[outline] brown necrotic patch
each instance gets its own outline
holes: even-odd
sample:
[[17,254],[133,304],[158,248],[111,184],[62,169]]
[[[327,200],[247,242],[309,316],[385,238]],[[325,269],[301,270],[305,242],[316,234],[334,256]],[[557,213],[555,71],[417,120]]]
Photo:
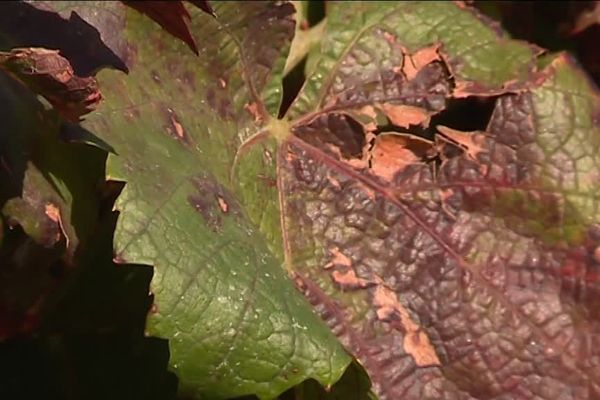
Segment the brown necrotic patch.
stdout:
[[332,113],[319,116],[309,123],[294,129],[294,133],[305,141],[319,148],[332,150],[332,147],[338,150],[345,159],[358,158],[362,158],[364,148],[366,143],[365,134],[361,125],[352,118],[345,114]]
[[204,173],[193,178],[192,182],[196,190],[195,193],[188,196],[188,202],[202,217],[207,225],[213,232],[217,233],[221,232],[224,216],[231,215],[238,218],[241,212],[239,205],[227,189],[218,183],[213,176]]
[[187,145],[191,145],[191,140],[176,113],[172,108],[165,108],[164,113],[165,123],[164,128],[169,135],[174,138],[181,143]]
[[411,165],[418,164],[436,156],[434,147],[432,142],[413,135],[408,134],[387,133],[378,136],[371,151],[370,166],[371,172],[376,175],[389,182],[393,181],[394,176],[402,171]]

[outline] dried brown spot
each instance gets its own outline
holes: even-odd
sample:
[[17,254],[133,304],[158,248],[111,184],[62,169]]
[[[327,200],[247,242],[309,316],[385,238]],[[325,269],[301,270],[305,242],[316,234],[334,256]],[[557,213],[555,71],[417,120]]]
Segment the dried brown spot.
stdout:
[[407,50],[403,49],[404,55],[404,61],[401,70],[408,80],[414,79],[421,70],[427,65],[435,61],[440,61],[441,59],[440,55],[438,52],[439,44],[420,49],[411,55]]
[[360,108],[358,112],[366,116],[373,119],[374,121],[377,117],[377,114],[373,106],[369,105]]
[[325,268],[329,268],[334,266],[335,265],[343,266],[346,267],[350,267],[352,266],[352,262],[350,258],[345,255],[340,251],[338,247],[334,247],[329,249],[330,254],[332,255],[332,259],[331,260],[325,267]]
[[56,233],[55,243],[61,240],[61,233],[65,237],[66,243],[66,247],[69,248],[69,238],[65,230],[62,219],[60,210],[55,204],[51,203],[45,203],[45,214],[48,218],[59,226],[60,230]]
[[60,219],[60,212],[59,208],[55,205],[51,203],[47,203],[45,206],[45,213],[48,218],[57,223],[59,223]]
[[383,178],[387,181],[392,181],[395,175],[405,169],[409,165],[420,162],[426,157],[433,148],[433,143],[419,137],[408,134],[386,134],[378,136],[372,151],[371,164],[371,170],[374,174]]
[[189,145],[190,141],[189,137],[186,132],[177,115],[173,109],[167,107],[167,113],[168,123],[166,129],[170,136],[187,145]]
[[396,37],[392,34],[386,31],[384,31],[383,34],[383,36],[388,43],[393,44],[396,42]]
[[408,311],[399,301],[395,293],[391,290],[387,288],[380,282],[377,286],[373,294],[373,303],[377,310],[377,316],[380,320],[393,323],[399,319],[400,327],[404,332],[404,338],[403,345],[406,352],[411,355],[418,366],[424,366],[441,365],[440,361],[427,335],[418,324],[413,321]]
[[203,174],[191,180],[196,188],[196,192],[188,196],[188,202],[202,217],[208,227],[215,233],[220,233],[223,222],[223,215],[238,217],[240,214],[240,207],[230,193],[215,180],[212,176]]
[[349,268],[342,271],[337,270],[333,271],[331,275],[334,282],[340,286],[342,290],[351,290],[362,289],[367,287],[371,285],[371,282],[367,280],[358,277],[353,269]]
[[442,126],[436,126],[437,130],[441,133],[441,138],[446,139],[450,143],[456,145],[465,150],[470,157],[476,160],[478,154],[484,151],[484,149],[479,139],[483,136],[473,132],[465,132],[456,130]]
[[427,127],[430,121],[430,116],[428,112],[422,108],[406,105],[399,105],[388,103],[385,103],[378,106],[388,117],[393,124],[400,127],[408,128],[412,125],[420,125]]
[[222,197],[218,197],[218,203],[220,208],[223,213],[227,213],[229,209],[229,205],[228,204]]
[[272,155],[271,152],[267,149],[265,149],[263,153],[266,161],[268,162],[266,163],[272,164],[274,160]]
[[218,233],[220,232],[222,225],[222,220],[220,216],[215,212],[215,207],[210,203],[204,197],[195,195],[189,195],[188,200],[189,204],[201,215],[208,226],[213,232]]

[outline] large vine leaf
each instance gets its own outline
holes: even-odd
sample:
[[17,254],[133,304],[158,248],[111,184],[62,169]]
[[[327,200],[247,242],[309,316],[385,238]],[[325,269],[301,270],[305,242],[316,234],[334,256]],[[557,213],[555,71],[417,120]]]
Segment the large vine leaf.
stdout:
[[[310,377],[327,386],[337,381],[351,359],[291,283],[281,266],[283,259],[278,212],[273,143],[266,142],[261,150],[242,144],[263,136],[258,131],[270,118],[267,112],[276,114],[281,95],[279,84],[293,27],[293,6],[283,3],[257,2],[216,4],[217,19],[191,7],[189,28],[198,45],[199,57],[192,53],[181,41],[161,30],[148,17],[119,3],[93,3],[47,2],[37,7],[56,10],[92,23],[101,38],[128,67],[128,77],[117,71],[102,70],[97,76],[104,101],[94,113],[86,117],[84,128],[98,135],[113,147],[117,155],[110,155],[106,171],[110,179],[127,181],[115,207],[121,212],[115,234],[116,261],[151,264],[156,268],[151,287],[155,300],[148,321],[147,334],[169,338],[172,368],[178,374],[181,393],[215,398],[225,398],[253,393],[262,398],[269,398]],[[241,156],[238,164],[234,165],[238,148]]]
[[[539,49],[504,37],[497,27],[488,27],[486,19],[460,4],[430,2],[374,3],[331,3],[319,61],[290,112],[292,135],[285,137],[279,150],[279,178],[288,266],[294,271],[296,282],[333,331],[366,368],[381,399],[502,399],[525,398],[591,399],[600,397],[598,356],[600,252],[598,197],[600,126],[600,96],[566,54],[536,60]],[[499,95],[486,131],[466,132],[438,125],[433,142],[412,134],[429,128],[430,118],[446,108],[449,100],[471,95]],[[395,125],[395,132],[386,132],[381,126]]]
[[[402,2],[330,3],[321,52],[311,51],[311,75],[284,121],[276,121],[281,75],[293,25],[288,3],[219,3],[215,18],[192,11],[190,30],[200,47],[198,59],[180,41],[159,30],[147,17],[113,2],[86,20],[94,25],[114,60],[92,63],[130,70],[129,77],[113,71],[101,71],[99,80],[106,102],[84,125],[114,146],[118,155],[109,159],[108,176],[128,183],[117,204],[121,214],[115,237],[117,260],[155,265],[152,287],[155,300],[147,331],[170,339],[171,359],[183,392],[218,398],[251,393],[267,398],[311,376],[328,385],[338,378],[349,360],[294,292],[278,264],[284,260],[297,285],[341,342],[363,364],[380,399],[558,398],[586,399],[599,398],[598,311],[600,252],[597,196],[600,98],[566,54],[538,59],[541,49],[506,38],[498,27],[460,3]],[[429,127],[451,102],[469,96],[497,96],[494,112],[485,131],[463,132],[450,126]],[[43,7],[70,9],[69,2]],[[433,139],[416,135],[423,132],[434,135]],[[95,7],[81,3],[77,10]]]

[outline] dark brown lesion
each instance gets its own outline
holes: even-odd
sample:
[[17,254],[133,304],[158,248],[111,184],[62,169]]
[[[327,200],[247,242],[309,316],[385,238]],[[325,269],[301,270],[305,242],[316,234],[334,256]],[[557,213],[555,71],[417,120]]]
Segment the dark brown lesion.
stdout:
[[191,139],[180,119],[174,109],[169,107],[166,107],[161,110],[163,111],[164,127],[165,131],[172,137],[179,142],[187,146],[191,145]]
[[191,179],[196,191],[188,196],[188,203],[200,214],[207,225],[213,232],[220,233],[222,230],[224,219],[229,216],[236,218],[241,217],[241,209],[238,202],[228,190],[216,181],[214,176],[204,173]]

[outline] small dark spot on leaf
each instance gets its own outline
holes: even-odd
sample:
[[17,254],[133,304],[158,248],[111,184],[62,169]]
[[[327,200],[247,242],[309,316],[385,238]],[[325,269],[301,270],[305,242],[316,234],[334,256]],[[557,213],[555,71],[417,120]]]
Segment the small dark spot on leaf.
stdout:
[[211,176],[206,173],[192,179],[196,192],[188,196],[188,202],[202,217],[213,232],[220,232],[223,222],[222,215],[231,215],[237,218],[240,214],[240,207],[228,190],[223,187]]
[[158,84],[161,84],[161,80],[160,77],[156,71],[151,71],[151,76],[153,81]]
[[183,144],[190,145],[191,143],[190,139],[186,131],[175,112],[172,108],[166,108],[165,113],[166,124],[165,125],[165,129],[169,134],[171,136]]

